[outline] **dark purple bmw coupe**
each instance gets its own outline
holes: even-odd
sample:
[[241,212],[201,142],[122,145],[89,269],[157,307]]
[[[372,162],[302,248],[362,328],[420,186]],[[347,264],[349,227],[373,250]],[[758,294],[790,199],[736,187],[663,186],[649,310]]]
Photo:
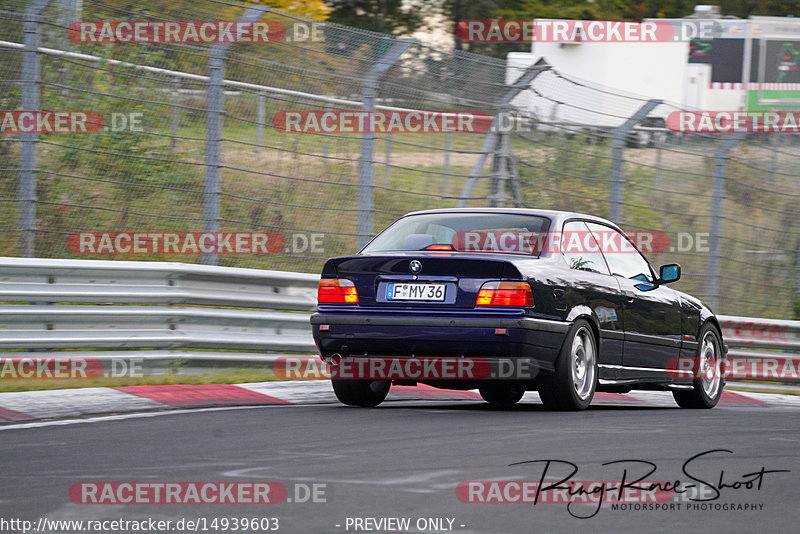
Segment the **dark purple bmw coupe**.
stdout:
[[680,278],[680,265],[670,263],[655,271],[639,250],[653,240],[633,238],[605,219],[583,214],[529,209],[476,208],[421,211],[405,215],[381,232],[356,255],[329,259],[324,266],[318,294],[318,310],[310,320],[321,357],[329,365],[334,390],[341,403],[374,407],[383,401],[392,385],[426,384],[446,389],[477,389],[489,403],[508,406],[518,402],[526,391],[536,390],[546,407],[563,410],[579,410],[588,407],[596,391],[625,392],[635,389],[671,390],[680,407],[709,409],[717,404],[725,384],[719,370],[727,354],[719,325],[711,311],[695,298],[666,286]]

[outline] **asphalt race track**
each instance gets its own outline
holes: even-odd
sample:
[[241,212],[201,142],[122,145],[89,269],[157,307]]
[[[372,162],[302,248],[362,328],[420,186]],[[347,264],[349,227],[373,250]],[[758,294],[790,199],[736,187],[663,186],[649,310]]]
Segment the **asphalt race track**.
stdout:
[[[530,400],[504,412],[477,401],[390,401],[375,409],[357,409],[334,404],[233,408],[119,416],[108,420],[46,423],[0,430],[0,508],[2,518],[46,519],[206,519],[229,517],[279,518],[279,532],[392,532],[393,523],[364,522],[362,518],[409,518],[411,532],[513,533],[543,531],[674,532],[680,529],[702,532],[797,532],[800,516],[796,503],[800,488],[800,420],[796,407],[774,407],[729,403],[708,411],[692,411],[664,406],[638,406],[623,402],[601,404],[581,413],[551,413]],[[625,466],[643,475],[644,463],[601,465],[614,460],[652,461],[658,468],[647,480],[692,482],[681,468],[689,458],[714,448],[732,450],[704,455],[686,465],[694,478],[717,485],[721,475],[726,485],[753,479],[761,469],[791,471],[762,474],[760,490],[754,483],[721,489],[718,499],[705,503],[707,510],[692,508],[686,496],[672,498],[674,509],[614,510],[611,505],[550,503],[466,503],[459,501],[455,490],[462,481],[513,480],[539,481],[544,463],[509,464],[547,459],[573,462],[579,469],[573,480],[619,481]],[[185,481],[275,481],[288,488],[288,501],[268,505],[144,504],[75,504],[67,493],[73,483],[107,481],[152,482]],[[322,484],[318,502],[287,502],[314,484]],[[547,475],[565,474],[566,465],[553,463]],[[705,497],[713,491],[703,486]]]

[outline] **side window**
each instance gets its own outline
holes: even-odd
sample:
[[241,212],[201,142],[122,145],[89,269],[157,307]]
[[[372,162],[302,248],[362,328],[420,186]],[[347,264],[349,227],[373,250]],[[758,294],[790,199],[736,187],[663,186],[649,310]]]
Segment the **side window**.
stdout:
[[561,251],[567,263],[572,269],[588,271],[604,274],[609,274],[608,268],[600,251],[599,245],[593,235],[582,221],[571,221],[564,224],[561,239]]
[[654,278],[649,264],[631,241],[617,230],[603,225],[589,222],[588,225],[598,242],[612,275],[624,278],[635,279],[645,282],[653,282]]

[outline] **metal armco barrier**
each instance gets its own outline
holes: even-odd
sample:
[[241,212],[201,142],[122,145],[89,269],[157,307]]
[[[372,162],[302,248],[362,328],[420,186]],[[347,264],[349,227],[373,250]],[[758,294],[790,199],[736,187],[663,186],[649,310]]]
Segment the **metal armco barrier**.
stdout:
[[795,321],[729,316],[718,316],[725,341],[729,346],[727,375],[729,379],[749,379],[788,382],[800,382],[800,321]]
[[[40,349],[44,355],[53,356],[52,349],[110,349],[81,354],[103,359],[136,355],[141,358],[219,359],[233,361],[268,361],[275,358],[264,353],[287,352],[317,352],[310,332],[309,313],[315,309],[318,276],[313,274],[176,263],[48,259],[0,258],[0,325],[0,350],[27,349],[25,357]],[[729,350],[729,363],[726,373],[729,379],[756,379],[776,381],[800,381],[800,354],[787,351],[800,351],[800,321],[791,321],[718,315]]]
[[[309,312],[315,310],[318,276],[311,274],[173,263],[44,259],[0,258],[0,320],[0,350],[19,349],[40,350],[69,349],[204,349],[196,353],[187,353],[188,358],[251,360],[254,355],[228,352],[233,350],[311,352],[317,350],[310,335]],[[135,353],[131,351],[106,351],[87,354],[96,357],[121,357]],[[162,358],[170,354],[162,350],[155,353]],[[145,352],[137,350],[136,356],[146,356]]]

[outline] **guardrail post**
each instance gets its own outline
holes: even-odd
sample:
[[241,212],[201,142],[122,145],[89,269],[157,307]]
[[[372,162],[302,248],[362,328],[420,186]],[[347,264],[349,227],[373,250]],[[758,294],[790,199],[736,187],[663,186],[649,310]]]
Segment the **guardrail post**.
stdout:
[[[483,171],[487,157],[498,144],[498,135],[497,131],[500,126],[499,118],[496,113],[480,152],[480,156],[472,168],[468,179],[462,191],[457,207],[465,207],[468,200],[471,196]],[[533,65],[527,68],[519,78],[508,86],[506,90],[495,103],[495,110],[501,110],[506,109],[511,100],[524,90],[528,88],[535,78],[552,67],[542,58]]]
[[729,152],[733,148],[747,136],[738,132],[729,136],[721,142],[714,154],[712,192],[712,205],[709,234],[709,262],[708,260],[706,298],[711,308],[716,309],[719,304],[719,285],[721,250],[721,243],[722,203],[724,198],[727,161]]
[[621,225],[622,213],[624,174],[623,169],[625,140],[628,133],[656,107],[664,101],[656,99],[652,99],[647,102],[621,125],[613,130],[611,142],[611,185],[609,197],[609,220]]
[[[224,93],[223,91],[225,56],[232,43],[228,42],[222,42],[213,44],[209,50],[209,80],[207,104],[207,126],[205,172],[203,199],[203,216],[202,231],[215,234],[218,230],[220,215],[220,196],[221,192],[219,179],[220,157],[224,109],[223,104]],[[256,21],[271,8],[267,6],[252,6],[237,20],[242,21]],[[202,254],[200,263],[208,265],[217,265],[217,254]]]
[[[375,136],[374,132],[362,132],[361,137],[359,164],[359,198],[358,205],[359,215],[357,231],[359,248],[363,247],[369,240],[372,233],[373,197],[374,181],[373,165]],[[368,113],[374,112],[375,106],[375,99],[379,82],[382,77],[411,46],[416,43],[416,39],[397,39],[389,49],[376,63],[365,76],[362,88],[362,95],[363,99],[362,110]]]
[[[32,258],[35,254],[36,168],[36,152],[38,140],[38,134],[34,132],[20,134],[21,144],[19,158],[18,189],[19,210],[18,215],[18,251],[21,256]],[[24,49],[22,55],[22,87],[21,104],[23,110],[38,111],[40,103],[40,76],[39,41],[40,36],[39,15],[53,0],[35,0],[26,7],[24,14]]]

